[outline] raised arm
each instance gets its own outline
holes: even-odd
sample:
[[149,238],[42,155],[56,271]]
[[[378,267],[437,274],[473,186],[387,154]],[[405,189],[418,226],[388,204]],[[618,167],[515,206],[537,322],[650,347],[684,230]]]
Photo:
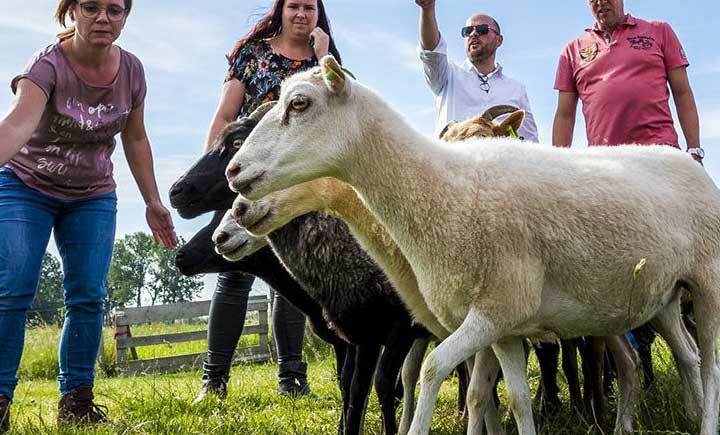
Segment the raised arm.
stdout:
[[421,45],[424,50],[433,50],[438,46],[440,39],[440,33],[438,27],[435,10],[435,0],[415,0],[415,2],[421,9],[419,21],[420,35],[420,41]]
[[0,167],[12,159],[28,141],[37,127],[42,117],[48,99],[43,90],[29,79],[21,79],[18,84],[16,95],[9,113],[0,121]]
[[419,21],[420,33],[420,58],[423,63],[423,70],[426,81],[435,95],[440,95],[444,89],[448,81],[449,67],[446,44],[444,43],[438,28],[435,10],[435,0],[415,0],[416,4],[421,8]]
[[234,78],[225,82],[219,103],[209,128],[205,142],[204,153],[209,150],[225,126],[236,119],[244,100],[245,94],[245,85],[239,80]]
[[154,173],[152,152],[146,132],[144,122],[144,105],[135,109],[130,113],[126,127],[121,133],[121,136],[125,154],[128,164],[146,205],[146,220],[152,232],[155,242],[167,248],[174,248],[177,242],[174,227],[170,213],[161,202]]
[[563,91],[559,91],[558,101],[558,105],[554,119],[552,137],[552,144],[555,146],[566,147],[570,147],[572,143],[576,114],[578,98],[578,94],[574,92]]

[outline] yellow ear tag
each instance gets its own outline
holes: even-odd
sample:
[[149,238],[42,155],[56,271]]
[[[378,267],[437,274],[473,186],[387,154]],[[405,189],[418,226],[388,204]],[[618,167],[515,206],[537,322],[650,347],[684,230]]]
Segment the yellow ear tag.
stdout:
[[333,70],[328,70],[326,74],[326,76],[327,80],[331,81],[335,80],[338,76],[336,72]]
[[512,126],[508,125],[507,128],[507,130],[511,137],[516,138],[514,139],[519,139],[519,136]]

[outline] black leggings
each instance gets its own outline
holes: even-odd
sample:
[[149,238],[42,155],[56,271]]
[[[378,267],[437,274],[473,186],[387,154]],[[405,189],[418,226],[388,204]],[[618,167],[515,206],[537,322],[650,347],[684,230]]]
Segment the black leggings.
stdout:
[[[216,288],[211,301],[208,324],[208,354],[204,363],[205,379],[227,378],[232,360],[233,354],[243,330],[249,295],[255,277],[242,272],[227,272],[219,274]],[[279,365],[279,377],[281,381],[288,378],[297,378],[300,382],[306,379],[305,366],[301,361],[305,327],[305,315],[275,291],[272,318],[273,338],[276,345]]]

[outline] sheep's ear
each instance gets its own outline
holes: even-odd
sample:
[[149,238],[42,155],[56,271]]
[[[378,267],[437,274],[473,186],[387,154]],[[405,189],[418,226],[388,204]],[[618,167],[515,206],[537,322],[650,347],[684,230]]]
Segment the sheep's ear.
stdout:
[[324,81],[329,90],[334,94],[340,96],[349,94],[349,84],[345,73],[334,57],[331,55],[327,55],[321,59],[320,64]]
[[518,132],[524,120],[525,116],[525,112],[522,110],[517,110],[511,114],[499,125],[493,127],[493,131],[495,136],[511,136],[512,134],[509,129],[510,127],[516,133]]
[[447,140],[447,138],[445,137],[450,129],[450,128],[456,124],[454,120],[453,122],[452,120],[443,128],[438,137],[441,139]]

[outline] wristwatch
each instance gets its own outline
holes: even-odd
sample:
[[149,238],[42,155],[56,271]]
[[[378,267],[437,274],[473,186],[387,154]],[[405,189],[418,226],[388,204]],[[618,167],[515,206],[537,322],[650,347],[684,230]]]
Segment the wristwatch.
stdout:
[[690,155],[697,156],[700,160],[704,159],[705,155],[703,148],[699,147],[695,147],[691,148],[688,148],[687,151]]

